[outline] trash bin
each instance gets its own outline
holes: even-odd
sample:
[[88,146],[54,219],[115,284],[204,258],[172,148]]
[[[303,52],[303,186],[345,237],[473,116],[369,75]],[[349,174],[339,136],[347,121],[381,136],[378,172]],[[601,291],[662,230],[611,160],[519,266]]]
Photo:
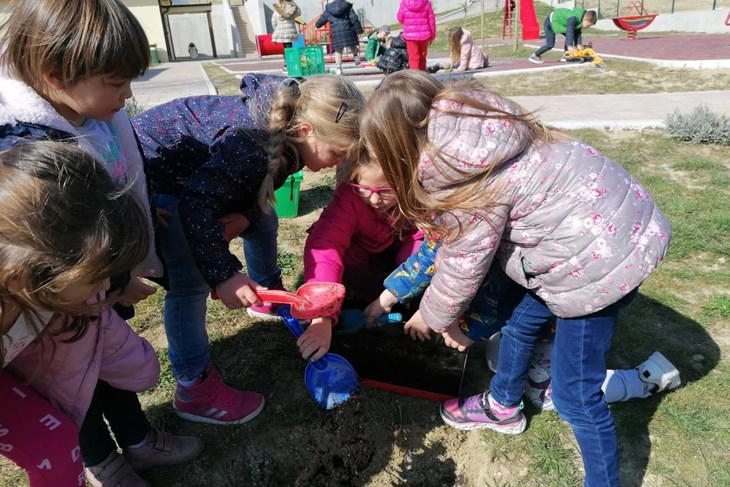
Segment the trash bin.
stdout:
[[275,191],[275,202],[274,207],[277,214],[280,218],[295,218],[298,214],[301,182],[303,178],[303,171],[300,171],[288,177],[284,185]]
[[156,65],[160,64],[159,54],[158,53],[157,48],[157,44],[150,44],[150,53],[151,65]]

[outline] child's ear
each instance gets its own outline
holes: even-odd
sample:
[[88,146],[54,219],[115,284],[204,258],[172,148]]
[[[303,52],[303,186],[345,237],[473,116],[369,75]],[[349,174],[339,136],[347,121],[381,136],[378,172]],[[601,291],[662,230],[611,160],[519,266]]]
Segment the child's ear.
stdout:
[[25,280],[22,272],[11,272],[7,280],[7,289],[12,293],[18,293],[22,291],[25,287]]
[[65,88],[67,84],[63,80],[60,74],[57,70],[53,70],[43,74],[43,78],[46,84],[55,90],[59,91]]
[[314,134],[314,129],[311,124],[307,122],[302,122],[297,130],[297,136],[302,139],[310,136]]

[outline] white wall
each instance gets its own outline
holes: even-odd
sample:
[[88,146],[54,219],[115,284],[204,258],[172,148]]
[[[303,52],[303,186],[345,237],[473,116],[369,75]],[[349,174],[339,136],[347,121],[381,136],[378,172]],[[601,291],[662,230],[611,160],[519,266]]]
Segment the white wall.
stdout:
[[[195,43],[199,54],[212,57],[213,53],[206,13],[195,13],[193,14],[183,14],[169,15],[169,22],[174,44],[176,58],[189,58],[188,47],[190,42]],[[224,5],[213,4],[211,16],[217,55],[223,57],[233,55],[234,48],[232,44],[230,23],[231,19],[227,13]]]

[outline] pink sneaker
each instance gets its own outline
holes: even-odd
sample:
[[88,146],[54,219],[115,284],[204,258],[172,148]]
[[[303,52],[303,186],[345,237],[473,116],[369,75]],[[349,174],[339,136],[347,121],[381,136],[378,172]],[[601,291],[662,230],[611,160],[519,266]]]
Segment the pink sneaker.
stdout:
[[[281,320],[277,313],[277,312],[281,305],[267,302],[263,302],[262,306],[252,306],[247,309],[247,314],[251,317],[259,320],[268,321],[272,321]],[[286,290],[281,282],[279,284],[271,287],[272,290],[281,290],[286,291]]]
[[488,428],[504,434],[516,435],[523,432],[527,423],[525,418],[521,411],[522,404],[508,408],[499,405],[490,399],[489,390],[481,394],[465,398],[456,398],[445,401],[440,407],[440,414],[444,422],[450,426],[463,430],[471,430]]
[[256,417],[263,409],[265,401],[262,395],[254,392],[240,391],[227,386],[223,381],[217,370],[210,363],[204,372],[202,381],[190,387],[177,386],[173,406],[177,415],[190,421],[224,425],[245,423]]

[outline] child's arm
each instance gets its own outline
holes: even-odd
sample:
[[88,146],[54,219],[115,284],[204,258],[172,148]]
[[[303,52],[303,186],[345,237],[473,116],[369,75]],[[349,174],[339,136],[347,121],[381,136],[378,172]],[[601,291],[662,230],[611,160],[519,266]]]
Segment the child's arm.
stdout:
[[316,22],[315,25],[316,28],[322,28],[329,20],[329,13],[325,10]]
[[362,27],[359,18],[354,10],[351,9],[350,12],[349,19],[353,26],[358,37],[364,32],[363,28]]
[[582,26],[577,17],[573,16],[568,19],[566,25],[567,25],[566,32],[565,37],[566,35],[565,44],[571,52],[579,42],[581,35],[581,28]]

